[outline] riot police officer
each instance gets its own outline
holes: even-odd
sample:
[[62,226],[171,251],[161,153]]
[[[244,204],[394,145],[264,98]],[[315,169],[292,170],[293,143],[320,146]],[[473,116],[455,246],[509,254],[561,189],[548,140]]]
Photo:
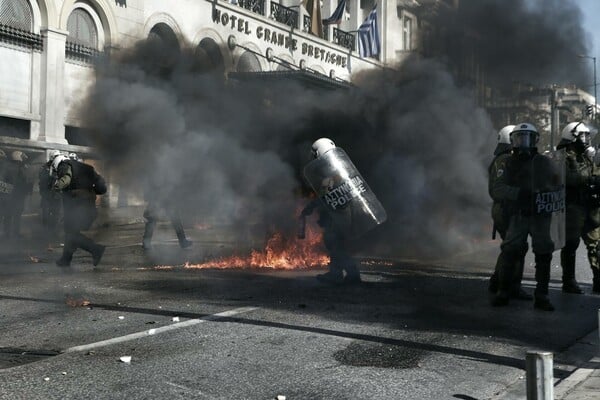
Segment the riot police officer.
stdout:
[[364,180],[343,149],[339,148],[328,138],[320,138],[312,144],[312,161],[307,164],[304,170],[304,176],[317,195],[317,199],[310,203],[302,212],[302,216],[308,216],[317,206],[319,210],[319,224],[323,229],[324,243],[330,255],[329,271],[316,277],[320,280],[329,283],[361,283],[360,275],[355,261],[349,254],[349,240],[357,238],[386,220],[387,216],[381,204]]
[[[494,158],[488,169],[489,174],[488,187],[489,193],[493,200],[492,210],[493,230],[492,238],[495,239],[496,231],[504,240],[508,228],[509,220],[509,205],[500,199],[494,198],[492,189],[497,178],[491,170],[497,170],[497,165],[504,163],[511,154],[512,148],[510,140],[510,134],[516,125],[507,125],[498,132],[498,143],[494,153]],[[534,298],[522,289],[521,284],[524,268],[524,259],[528,249],[528,245],[524,245],[523,251],[516,264],[510,292],[510,296],[517,299],[526,300],[531,300]],[[490,279],[489,286],[489,292],[496,293],[498,289],[498,266],[497,264],[494,273]]]
[[[330,257],[330,261],[328,266],[329,271],[323,274],[317,275],[317,279],[326,283],[338,284],[342,283],[351,284],[356,284],[361,282],[360,274],[355,260],[349,253],[347,246],[347,241],[341,228],[336,226],[330,214],[319,198],[315,198],[302,210],[301,217],[306,217],[312,214],[316,208],[319,215],[318,224],[323,230],[323,240]],[[326,138],[321,138],[313,143],[312,148],[312,157],[317,158],[329,150],[335,148],[335,144],[330,140]]]
[[[536,270],[535,277],[537,283],[534,296],[534,308],[551,312],[555,309],[548,298],[548,288],[550,277],[550,265],[555,244],[550,232],[552,215],[545,213],[545,208],[534,207],[534,190],[538,187],[559,187],[558,178],[559,174],[550,158],[537,153],[537,145],[539,134],[535,126],[529,123],[517,124],[510,134],[512,149],[511,155],[494,164],[491,173],[495,178],[491,191],[492,197],[504,202],[508,208],[509,225],[501,245],[501,252],[498,258],[498,290],[492,301],[492,306],[503,306],[508,304],[510,294],[511,282],[514,276],[514,270],[527,245],[527,238],[531,234],[533,251],[535,255]],[[543,172],[544,176],[535,176]]]
[[91,239],[82,234],[81,231],[89,229],[97,216],[97,212],[95,203],[96,195],[106,193],[106,184],[104,180],[95,170],[92,166],[68,158],[62,155],[58,155],[52,161],[52,172],[56,177],[53,189],[62,192],[65,241],[62,257],[55,262],[59,266],[70,266],[74,252],[79,248],[91,253],[94,266],[98,265],[105,250],[105,246],[96,243]]
[[581,238],[586,246],[590,265],[593,273],[593,292],[600,293],[600,262],[598,253],[600,249],[600,171],[590,156],[590,150],[591,134],[589,129],[583,122],[571,122],[564,127],[561,135],[562,139],[557,148],[564,148],[566,152],[566,239],[565,246],[561,251],[561,264],[563,272],[562,281],[562,290],[567,293],[582,294],[582,290],[577,283],[575,276],[576,252]]

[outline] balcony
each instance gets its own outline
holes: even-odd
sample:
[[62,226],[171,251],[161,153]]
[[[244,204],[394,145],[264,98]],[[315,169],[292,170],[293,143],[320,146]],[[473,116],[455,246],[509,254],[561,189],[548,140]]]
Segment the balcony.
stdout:
[[[269,18],[295,29],[300,29],[304,32],[310,32],[312,20],[311,16],[306,14],[295,7],[288,7],[284,6],[279,3],[268,0],[238,0],[234,4],[249,11]],[[354,34],[335,28],[333,28],[333,33],[330,39],[330,29],[324,25],[323,34],[323,40],[333,43],[354,51],[356,47]]]
[[294,28],[298,28],[298,11],[288,7],[282,6],[281,4],[272,2],[270,7],[271,17],[276,21],[284,24]]

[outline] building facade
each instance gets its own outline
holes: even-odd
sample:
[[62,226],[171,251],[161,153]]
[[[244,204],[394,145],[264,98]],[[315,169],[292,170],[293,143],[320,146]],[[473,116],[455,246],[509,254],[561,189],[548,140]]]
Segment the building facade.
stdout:
[[[289,70],[302,70],[334,80],[349,82],[354,73],[363,69],[378,68],[398,62],[416,47],[416,17],[404,1],[381,0],[377,7],[377,19],[380,31],[381,51],[377,57],[362,57],[358,54],[356,31],[375,6],[375,0],[347,0],[344,14],[339,25],[325,25],[321,38],[310,32],[312,16],[298,0],[235,0],[231,2],[219,0],[0,0],[0,145],[19,147],[41,152],[47,148],[91,152],[90,142],[82,132],[82,123],[77,106],[94,80],[93,60],[98,55],[116,52],[154,34],[174,46],[191,46],[208,54],[216,67],[221,67],[226,77],[229,72],[257,72]],[[327,18],[337,8],[338,0],[325,0],[315,18]]]

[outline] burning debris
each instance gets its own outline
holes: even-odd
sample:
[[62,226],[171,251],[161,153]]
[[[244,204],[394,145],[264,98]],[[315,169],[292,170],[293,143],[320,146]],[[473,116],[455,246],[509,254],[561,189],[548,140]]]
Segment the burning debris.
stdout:
[[322,234],[314,229],[308,228],[306,234],[304,241],[295,237],[287,237],[280,233],[275,233],[268,241],[263,251],[259,251],[253,250],[249,256],[234,256],[226,257],[197,264],[186,263],[183,268],[190,269],[210,269],[249,268],[292,269],[303,269],[320,267],[328,264],[330,260],[323,250],[322,243]]

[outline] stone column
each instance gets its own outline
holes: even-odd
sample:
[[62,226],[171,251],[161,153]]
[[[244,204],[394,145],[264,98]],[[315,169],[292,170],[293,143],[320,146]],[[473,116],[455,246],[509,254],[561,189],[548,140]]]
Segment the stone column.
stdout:
[[61,143],[66,144],[64,123],[65,113],[65,45],[68,32],[50,28],[48,28],[42,31],[44,49],[41,62],[40,99],[40,112],[41,116],[40,129],[38,140],[55,143]]

